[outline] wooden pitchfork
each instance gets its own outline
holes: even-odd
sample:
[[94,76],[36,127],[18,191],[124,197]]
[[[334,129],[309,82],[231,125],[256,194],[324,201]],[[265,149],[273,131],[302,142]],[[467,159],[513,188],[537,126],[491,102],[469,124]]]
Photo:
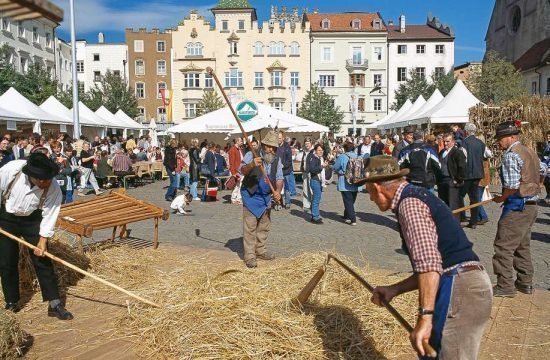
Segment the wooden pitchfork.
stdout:
[[[332,254],[328,254],[324,264],[319,269],[298,295],[292,299],[292,304],[300,308],[307,302],[311,294],[326,272],[326,268],[330,260],[332,259],[363,285],[372,294],[374,291],[374,287],[372,286],[356,272]],[[410,334],[414,329],[402,315],[390,304],[381,299],[382,304],[400,324],[406,331]],[[426,356],[433,358],[437,357],[437,353],[430,345],[427,340],[423,340],[423,346],[426,351]]]

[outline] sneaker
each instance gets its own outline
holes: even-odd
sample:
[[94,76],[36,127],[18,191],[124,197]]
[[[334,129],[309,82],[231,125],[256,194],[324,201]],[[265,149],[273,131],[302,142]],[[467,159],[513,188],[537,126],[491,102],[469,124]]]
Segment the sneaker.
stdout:
[[269,252],[266,252],[262,254],[258,254],[255,256],[259,259],[264,260],[273,260],[275,259],[275,255]]
[[478,221],[477,225],[483,225],[489,222],[489,221],[488,219],[484,219],[479,221]]
[[98,196],[104,193],[104,191],[100,190],[96,190],[95,192],[96,196]]
[[351,222],[350,224],[351,226],[355,226],[358,224],[355,222]]
[[507,290],[500,288],[498,285],[493,287],[493,296],[495,297],[499,297],[514,298],[516,295],[516,291],[515,289],[511,290]]
[[83,192],[84,191],[79,190],[77,193],[78,196],[82,196],[83,197],[87,195]]
[[66,310],[62,304],[58,304],[56,307],[52,308],[48,306],[48,316],[51,317],[56,317],[60,320],[71,320],[74,318],[72,314],[68,311]]
[[202,200],[198,197],[194,198],[193,197],[193,201],[199,201],[199,202]]
[[245,265],[249,268],[256,268],[257,266],[257,262],[256,258],[253,258],[245,261]]
[[349,219],[345,219],[344,221],[346,224],[350,224],[353,222]]

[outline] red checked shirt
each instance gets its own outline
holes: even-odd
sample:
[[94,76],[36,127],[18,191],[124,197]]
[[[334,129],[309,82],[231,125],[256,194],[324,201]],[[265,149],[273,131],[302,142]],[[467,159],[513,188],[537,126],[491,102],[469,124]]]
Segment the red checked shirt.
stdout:
[[[425,203],[418,199],[414,198],[406,198],[401,202],[398,212],[398,219],[409,253],[413,267],[414,273],[436,272],[441,273],[443,272],[441,255],[437,247],[438,237],[435,224],[432,218],[429,207]],[[392,211],[396,212],[403,190],[409,183],[403,182],[398,188],[392,201],[391,207]]]

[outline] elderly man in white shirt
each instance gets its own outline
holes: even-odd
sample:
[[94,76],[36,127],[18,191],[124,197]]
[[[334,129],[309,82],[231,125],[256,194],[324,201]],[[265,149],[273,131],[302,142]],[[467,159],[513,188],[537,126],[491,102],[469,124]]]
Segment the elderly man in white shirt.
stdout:
[[[1,194],[0,221],[0,227],[16,236],[23,238],[29,243],[39,248],[29,252],[41,289],[43,300],[49,302],[48,311],[48,316],[57,318],[61,320],[73,320],[72,314],[66,310],[60,300],[57,280],[51,260],[44,256],[48,239],[54,235],[54,229],[61,204],[62,194],[58,183],[52,180],[59,171],[58,166],[45,155],[39,152],[30,154],[28,161],[16,160],[10,162],[0,169],[0,190]],[[15,312],[19,311],[19,276],[18,269],[19,247],[16,242],[0,234],[0,277],[7,310]]]

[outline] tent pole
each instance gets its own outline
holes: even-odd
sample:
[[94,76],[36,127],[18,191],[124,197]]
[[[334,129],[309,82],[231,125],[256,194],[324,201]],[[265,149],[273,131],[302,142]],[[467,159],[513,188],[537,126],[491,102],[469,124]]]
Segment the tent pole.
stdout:
[[74,139],[79,139],[81,134],[80,128],[78,102],[79,103],[78,85],[76,59],[76,42],[75,23],[75,19],[74,0],[70,0],[70,12],[71,16],[70,27],[71,36],[72,68],[72,89],[73,111],[73,135]]

